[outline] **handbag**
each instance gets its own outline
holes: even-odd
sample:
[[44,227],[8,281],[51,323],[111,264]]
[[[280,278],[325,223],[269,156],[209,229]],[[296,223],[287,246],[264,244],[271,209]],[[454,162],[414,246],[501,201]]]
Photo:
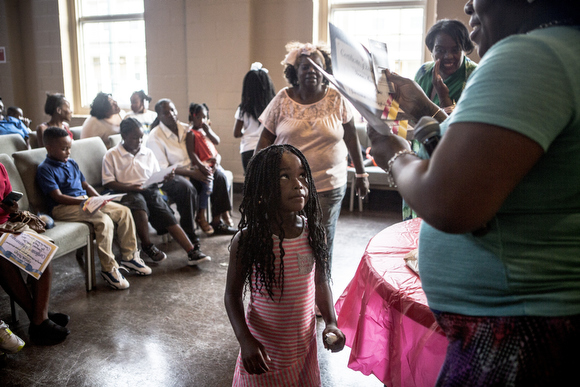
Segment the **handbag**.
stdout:
[[25,226],[38,233],[44,233],[46,228],[46,223],[40,218],[36,215],[28,211],[19,211],[14,213],[10,214],[9,219],[3,226],[4,229],[13,231],[14,232],[19,232],[24,231]]

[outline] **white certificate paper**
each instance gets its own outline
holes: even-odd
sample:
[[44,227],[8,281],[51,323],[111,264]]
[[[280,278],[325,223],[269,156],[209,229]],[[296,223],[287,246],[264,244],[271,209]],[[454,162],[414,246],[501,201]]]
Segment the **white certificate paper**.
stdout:
[[26,231],[19,234],[4,233],[0,238],[0,255],[37,279],[40,277],[51,260],[54,256],[58,248],[57,246],[41,236],[33,232]]
[[153,184],[162,182],[168,174],[169,174],[176,168],[174,167],[167,167],[157,172],[153,173],[151,177],[144,183],[143,182],[143,187],[147,187]]
[[92,214],[102,207],[107,203],[113,200],[117,200],[126,195],[126,192],[121,194],[109,194],[89,197],[83,204],[83,210]]

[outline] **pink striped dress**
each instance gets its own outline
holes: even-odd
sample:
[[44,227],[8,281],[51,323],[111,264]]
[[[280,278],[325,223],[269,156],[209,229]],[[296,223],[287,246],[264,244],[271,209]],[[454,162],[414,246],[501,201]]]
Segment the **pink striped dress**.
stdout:
[[[285,253],[284,259],[284,292],[280,300],[280,288],[274,288],[274,300],[253,290],[246,315],[246,322],[252,334],[265,348],[271,359],[268,364],[270,371],[260,375],[250,375],[245,371],[240,354],[238,357],[232,386],[320,386],[321,382],[317,356],[317,350],[314,308],[315,302],[315,268],[312,250],[308,242],[308,231],[306,225],[300,236],[292,239],[284,239],[283,245]],[[273,236],[276,259],[276,276],[278,276],[280,251],[278,237]]]

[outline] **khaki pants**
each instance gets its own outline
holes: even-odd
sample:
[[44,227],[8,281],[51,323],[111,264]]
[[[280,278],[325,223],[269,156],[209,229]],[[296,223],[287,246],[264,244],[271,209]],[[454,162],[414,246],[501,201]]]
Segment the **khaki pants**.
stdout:
[[137,251],[137,245],[135,227],[134,221],[129,208],[114,202],[109,202],[93,214],[83,211],[81,205],[58,205],[52,209],[52,213],[53,217],[58,220],[69,221],[81,221],[90,223],[94,226],[99,259],[100,259],[102,271],[109,272],[114,268],[118,268],[118,264],[112,251],[112,245],[115,229],[115,223],[117,226],[117,238],[120,245],[123,260],[132,260],[134,251]]

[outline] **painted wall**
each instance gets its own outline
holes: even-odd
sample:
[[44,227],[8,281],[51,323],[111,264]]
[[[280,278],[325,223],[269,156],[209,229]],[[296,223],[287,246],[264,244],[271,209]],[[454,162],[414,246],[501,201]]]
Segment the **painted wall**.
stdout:
[[[181,121],[187,121],[189,102],[205,102],[209,105],[213,129],[220,135],[222,141],[218,149],[222,156],[224,167],[234,172],[236,182],[244,181],[239,153],[239,140],[233,138],[234,113],[240,101],[242,81],[252,62],[260,61],[268,68],[277,90],[285,86],[280,63],[285,54],[284,45],[290,40],[311,41],[313,34],[314,0],[144,0],[146,30],[149,91],[153,98],[152,104],[162,97],[170,98],[175,102]],[[65,92],[59,14],[66,11],[62,9],[63,0],[0,0],[0,46],[6,47],[9,62],[0,64],[0,94],[6,106],[17,105],[22,107],[34,126],[46,120],[43,110],[46,92]],[[437,18],[460,18],[467,23],[468,19],[462,11],[465,0],[438,0],[436,6]],[[81,118],[72,124],[83,123]]]

